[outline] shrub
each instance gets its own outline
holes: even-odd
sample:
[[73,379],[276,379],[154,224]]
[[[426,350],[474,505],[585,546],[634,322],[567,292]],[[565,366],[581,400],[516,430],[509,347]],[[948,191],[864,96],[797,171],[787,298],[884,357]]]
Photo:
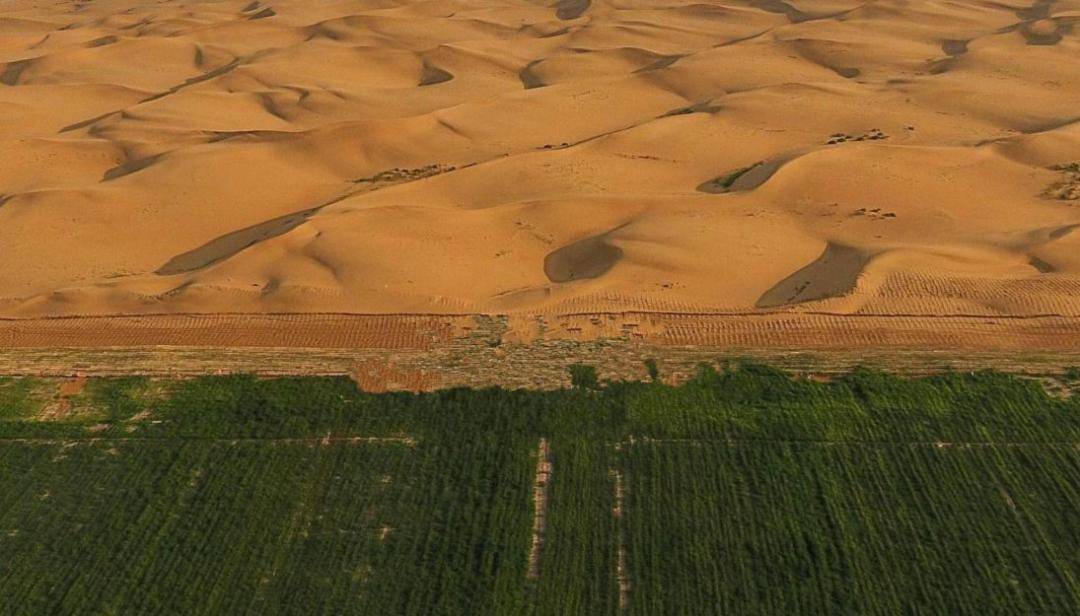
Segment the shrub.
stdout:
[[569,367],[572,387],[579,389],[599,389],[599,382],[596,370],[594,367],[582,364],[574,364]]
[[656,360],[652,358],[647,358],[644,362],[649,377],[651,381],[656,382],[658,381],[660,375],[658,366]]

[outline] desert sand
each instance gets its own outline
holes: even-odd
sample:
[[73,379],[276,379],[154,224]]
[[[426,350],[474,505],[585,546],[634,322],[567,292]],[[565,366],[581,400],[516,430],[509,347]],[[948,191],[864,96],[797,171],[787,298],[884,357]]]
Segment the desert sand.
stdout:
[[209,2],[109,0],[0,0],[0,316],[10,318],[208,313],[549,314],[624,312],[891,316],[940,317],[1080,318],[1080,1],[732,0],[717,2],[618,0],[433,0],[230,0]]

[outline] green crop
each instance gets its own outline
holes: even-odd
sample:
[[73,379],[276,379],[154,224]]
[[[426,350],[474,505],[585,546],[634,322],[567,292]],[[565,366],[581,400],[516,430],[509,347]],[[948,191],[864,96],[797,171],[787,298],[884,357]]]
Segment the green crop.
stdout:
[[[718,372],[708,366],[682,387],[650,382],[540,391],[454,389],[422,394],[366,394],[344,378],[207,377],[189,380],[92,379],[70,401],[70,412],[56,419],[40,413],[53,401],[55,382],[39,379],[0,379],[0,613],[514,614],[821,613],[1076,613],[1080,605],[1080,401],[1049,397],[1035,381],[990,372],[907,379],[861,369],[826,383],[800,379],[765,366],[741,363]],[[539,439],[548,442],[553,473],[546,488],[536,576],[529,575]]]

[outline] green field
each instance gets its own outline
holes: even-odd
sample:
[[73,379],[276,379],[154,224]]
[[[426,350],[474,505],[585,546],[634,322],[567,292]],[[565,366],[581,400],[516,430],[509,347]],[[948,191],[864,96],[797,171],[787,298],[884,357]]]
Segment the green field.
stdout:
[[[709,369],[681,388],[652,383],[621,383],[551,392],[460,389],[421,394],[362,394],[348,379],[216,377],[171,382],[135,378],[90,380],[84,390],[59,395],[56,381],[0,378],[0,614],[894,614],[899,613],[1066,614],[1080,611],[1080,397],[1052,399],[1035,382],[994,373],[949,374],[910,381],[862,370],[826,383],[794,378],[762,365]],[[550,445],[551,479],[543,489],[536,575],[531,574],[538,447],[541,439]]]

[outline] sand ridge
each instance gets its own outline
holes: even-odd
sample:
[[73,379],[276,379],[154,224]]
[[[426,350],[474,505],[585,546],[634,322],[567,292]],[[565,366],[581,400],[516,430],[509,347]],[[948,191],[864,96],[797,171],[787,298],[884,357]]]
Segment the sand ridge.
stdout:
[[128,0],[4,0],[0,10],[0,317],[185,313],[304,313],[547,314],[625,311],[1080,317],[1080,1],[725,0],[720,2],[616,0],[327,0],[132,1]]

